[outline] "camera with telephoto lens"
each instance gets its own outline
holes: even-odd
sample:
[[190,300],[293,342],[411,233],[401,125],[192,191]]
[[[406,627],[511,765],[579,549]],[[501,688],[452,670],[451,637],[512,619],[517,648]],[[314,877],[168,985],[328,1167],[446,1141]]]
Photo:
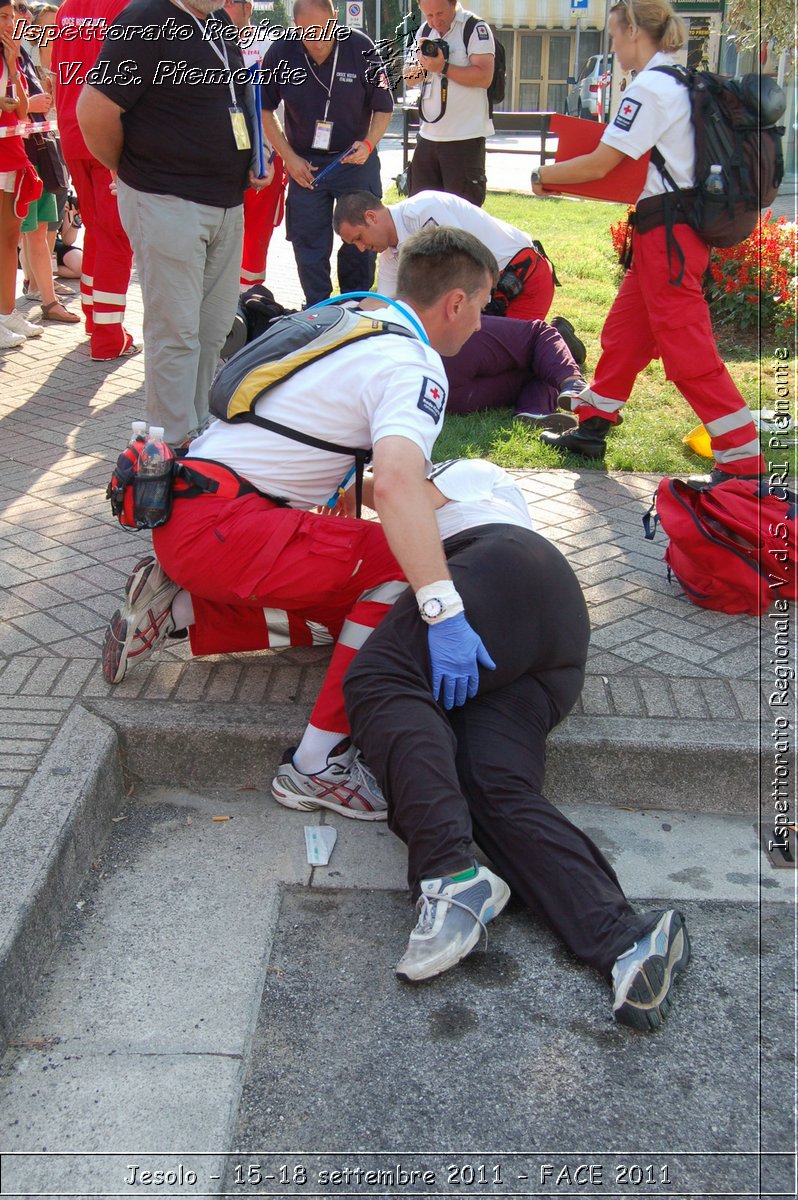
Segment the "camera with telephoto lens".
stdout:
[[419,49],[422,54],[427,57],[433,58],[437,57],[439,51],[443,54],[444,58],[448,60],[449,54],[449,47],[447,42],[442,39],[435,40],[427,38],[419,42]]

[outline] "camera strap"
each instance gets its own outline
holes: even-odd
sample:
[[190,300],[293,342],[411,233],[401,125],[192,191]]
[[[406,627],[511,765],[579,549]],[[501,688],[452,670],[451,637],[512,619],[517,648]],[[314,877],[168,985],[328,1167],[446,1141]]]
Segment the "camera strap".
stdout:
[[[425,115],[423,106],[424,100],[424,91],[429,75],[425,76],[425,81],[422,87],[418,105],[419,116],[425,124],[433,124],[438,122],[445,116],[448,96],[448,78],[444,73],[440,78],[440,111],[437,117],[430,120]],[[427,39],[432,31],[430,24],[426,23],[419,29],[417,45],[423,40]]]

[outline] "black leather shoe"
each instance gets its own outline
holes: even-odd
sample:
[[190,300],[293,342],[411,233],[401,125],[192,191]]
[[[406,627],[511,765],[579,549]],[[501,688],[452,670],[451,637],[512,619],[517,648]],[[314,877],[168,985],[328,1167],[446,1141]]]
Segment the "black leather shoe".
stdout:
[[515,414],[514,420],[534,429],[556,433],[561,433],[578,427],[576,418],[565,412],[557,412],[541,414],[523,412]]
[[601,417],[592,417],[579,424],[577,428],[558,435],[551,433],[542,432],[540,441],[558,451],[596,460],[604,458],[607,435],[613,423]]
[[571,354],[579,366],[583,366],[586,360],[586,348],[583,342],[577,335],[571,322],[561,315],[556,315],[549,321],[550,325],[556,329],[565,342]]

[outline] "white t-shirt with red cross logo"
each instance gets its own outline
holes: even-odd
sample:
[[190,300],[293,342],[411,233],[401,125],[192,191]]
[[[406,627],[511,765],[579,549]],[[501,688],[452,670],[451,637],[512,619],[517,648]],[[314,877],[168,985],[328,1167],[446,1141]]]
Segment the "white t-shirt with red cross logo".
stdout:
[[[601,141],[637,160],[656,145],[663,156],[667,169],[679,189],[694,187],[695,158],[694,139],[688,88],[671,77],[652,68],[659,66],[674,66],[675,62],[672,56],[658,51],[623,94],[616,115],[603,134]],[[638,200],[663,193],[667,189],[658,168],[652,162],[648,168],[646,182]]]

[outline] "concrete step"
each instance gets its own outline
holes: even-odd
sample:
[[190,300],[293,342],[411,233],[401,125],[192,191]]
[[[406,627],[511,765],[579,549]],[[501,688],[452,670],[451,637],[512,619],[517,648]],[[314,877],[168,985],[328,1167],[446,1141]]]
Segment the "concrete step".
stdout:
[[[627,808],[664,808],[690,812],[747,813],[755,806],[759,776],[758,724],[737,717],[709,720],[687,716],[633,716],[611,711],[583,711],[571,714],[549,738],[547,762],[547,793],[554,802],[589,802]],[[189,786],[212,784],[222,786],[238,779],[267,788],[284,748],[297,744],[309,715],[309,706],[294,703],[177,705],[147,701],[113,701],[91,701],[91,710],[119,731],[130,774],[150,783],[177,779]],[[667,682],[673,691],[679,680]]]

